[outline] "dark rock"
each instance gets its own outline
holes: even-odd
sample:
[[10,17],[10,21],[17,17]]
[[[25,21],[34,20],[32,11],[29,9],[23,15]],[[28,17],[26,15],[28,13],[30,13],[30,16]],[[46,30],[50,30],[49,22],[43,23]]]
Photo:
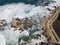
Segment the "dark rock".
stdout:
[[41,43],[38,44],[41,45]]
[[38,45],[38,43],[35,43],[35,45]]
[[48,43],[41,42],[41,45],[48,45]]

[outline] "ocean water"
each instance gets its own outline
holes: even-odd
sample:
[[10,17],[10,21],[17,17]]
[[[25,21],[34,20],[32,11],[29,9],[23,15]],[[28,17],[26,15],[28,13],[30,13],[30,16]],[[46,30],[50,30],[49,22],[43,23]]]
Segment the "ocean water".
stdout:
[[[51,1],[51,0],[0,0],[0,20],[5,19],[7,22],[9,24],[12,19],[12,18],[19,18],[19,19],[22,19],[26,17],[32,17],[32,18],[35,18],[33,20],[38,20],[39,21],[39,19],[43,19],[44,18],[44,16],[50,16],[50,11],[47,10],[48,6],[49,8],[54,9],[52,6],[54,6],[54,5],[59,5],[60,3],[58,3],[59,1],[56,1],[56,0],[55,1]],[[12,28],[7,26],[7,27],[5,27],[5,31],[0,31],[4,35],[5,38],[7,38],[5,39],[7,44],[6,45],[18,45],[17,39],[19,35],[18,33],[18,31],[14,32],[12,31],[13,29],[11,29]],[[56,3],[55,2],[56,1]],[[53,3],[54,2],[54,4]],[[40,18],[38,19],[38,18]],[[25,34],[25,33],[24,33]]]
[[51,2],[55,2],[52,0],[0,0],[0,5],[2,5],[14,3],[20,3],[21,2],[26,4],[37,5],[44,5],[45,6],[51,3]]

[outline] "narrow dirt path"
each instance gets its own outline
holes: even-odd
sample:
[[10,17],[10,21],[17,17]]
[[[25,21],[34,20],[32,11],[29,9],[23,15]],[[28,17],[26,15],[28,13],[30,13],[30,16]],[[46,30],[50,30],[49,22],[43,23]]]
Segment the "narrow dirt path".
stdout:
[[[59,38],[55,32],[52,26],[52,23],[57,19],[58,15],[59,12],[60,14],[60,7],[57,7],[56,9],[52,11],[52,15],[47,19],[46,18],[45,26],[45,30],[46,30],[48,35],[51,37],[51,41],[50,41],[52,44],[57,42],[57,40],[55,39],[58,38],[59,40]],[[56,38],[54,37],[56,36]]]

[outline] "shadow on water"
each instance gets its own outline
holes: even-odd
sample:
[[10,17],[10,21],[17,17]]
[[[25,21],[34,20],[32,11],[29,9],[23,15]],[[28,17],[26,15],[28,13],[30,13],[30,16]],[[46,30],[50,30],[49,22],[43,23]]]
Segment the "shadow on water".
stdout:
[[55,31],[59,37],[60,39],[60,12],[58,16],[58,17],[53,23],[53,27]]
[[[37,5],[47,5],[51,2],[53,1],[47,0],[48,1],[44,0],[0,0],[0,6],[7,4],[15,3],[19,3],[22,2],[26,4]],[[44,2],[45,2],[45,3],[44,4]]]

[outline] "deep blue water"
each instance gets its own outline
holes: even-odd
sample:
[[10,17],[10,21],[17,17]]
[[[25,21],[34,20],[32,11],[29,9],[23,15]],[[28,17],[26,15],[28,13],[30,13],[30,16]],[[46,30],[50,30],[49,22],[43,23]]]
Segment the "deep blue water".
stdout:
[[[22,2],[26,4],[37,5],[47,5],[52,1],[50,0],[0,0],[0,5],[2,5],[14,3],[18,3]],[[44,2],[45,2],[45,3],[44,4]]]

